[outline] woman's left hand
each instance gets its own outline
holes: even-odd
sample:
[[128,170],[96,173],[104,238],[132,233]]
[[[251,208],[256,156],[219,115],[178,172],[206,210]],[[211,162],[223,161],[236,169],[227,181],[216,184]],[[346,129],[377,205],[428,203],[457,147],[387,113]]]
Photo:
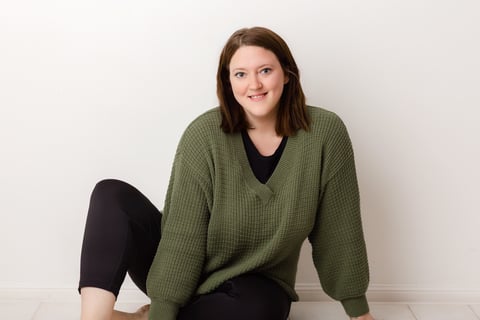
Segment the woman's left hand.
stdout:
[[351,320],[374,320],[373,316],[369,313],[366,314],[358,317],[352,317]]

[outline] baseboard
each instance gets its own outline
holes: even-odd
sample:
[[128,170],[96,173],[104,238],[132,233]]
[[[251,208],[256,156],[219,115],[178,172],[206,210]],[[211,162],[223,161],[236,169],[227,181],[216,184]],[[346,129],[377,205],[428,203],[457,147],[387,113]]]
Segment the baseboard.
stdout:
[[[367,295],[369,301],[374,302],[401,303],[440,303],[465,304],[478,303],[480,300],[480,290],[460,289],[424,288],[409,286],[371,285],[368,290]],[[320,285],[316,284],[297,283],[296,289],[301,301],[332,301],[332,299],[325,294]]]
[[[478,303],[480,300],[480,290],[454,289],[422,288],[407,286],[371,285],[367,293],[368,301],[373,302],[398,303],[431,303],[454,304],[467,304]],[[4,288],[0,288],[0,300],[31,300],[43,302],[75,302],[79,301],[79,296],[76,288],[48,289],[38,289],[18,288],[12,289]],[[333,301],[324,292],[318,284],[297,283],[296,289],[299,295],[301,301]],[[148,303],[148,298],[141,291],[131,288],[122,289],[118,298],[118,302],[125,303]]]

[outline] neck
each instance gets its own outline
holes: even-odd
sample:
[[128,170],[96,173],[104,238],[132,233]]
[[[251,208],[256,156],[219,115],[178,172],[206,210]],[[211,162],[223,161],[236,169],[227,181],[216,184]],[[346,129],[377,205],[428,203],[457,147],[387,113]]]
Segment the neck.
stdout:
[[250,119],[249,120],[249,124],[252,126],[248,130],[249,133],[260,134],[258,135],[267,136],[277,136],[276,129],[276,117],[268,119],[255,119],[255,122]]
[[277,135],[276,131],[275,126],[254,126],[246,130],[250,133],[252,133],[264,135],[276,136]]

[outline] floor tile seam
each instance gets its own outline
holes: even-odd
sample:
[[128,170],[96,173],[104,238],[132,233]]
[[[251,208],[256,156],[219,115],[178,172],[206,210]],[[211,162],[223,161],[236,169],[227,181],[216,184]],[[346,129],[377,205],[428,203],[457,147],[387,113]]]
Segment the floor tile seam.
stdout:
[[472,305],[468,305],[468,307],[472,312],[476,318],[480,320],[480,314],[477,314],[477,313],[473,307]]
[[38,302],[36,309],[33,314],[31,318],[31,320],[35,320],[36,317],[43,303],[44,302]]
[[407,304],[408,309],[415,320],[419,320],[412,307],[410,304]]

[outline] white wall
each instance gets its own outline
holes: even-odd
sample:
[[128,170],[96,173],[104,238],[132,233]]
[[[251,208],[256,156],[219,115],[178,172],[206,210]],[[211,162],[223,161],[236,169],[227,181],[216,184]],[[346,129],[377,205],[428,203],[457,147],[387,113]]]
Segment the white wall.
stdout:
[[[480,75],[480,5],[478,1],[378,0],[280,1],[276,0],[231,2],[218,0],[196,1],[43,1],[0,1],[0,253],[0,288],[73,288],[77,285],[81,240],[90,191],[97,180],[107,177],[125,179],[140,188],[158,207],[162,206],[173,155],[179,136],[189,121],[215,104],[215,71],[220,50],[232,31],[244,26],[262,25],[272,28],[287,40],[301,69],[303,84],[310,104],[322,105],[338,113],[347,122],[354,145],[361,188],[364,223],[371,265],[371,284],[372,288],[480,292],[480,216],[478,206],[480,149],[479,137]],[[306,249],[301,259],[298,279],[299,285],[318,284]]]

